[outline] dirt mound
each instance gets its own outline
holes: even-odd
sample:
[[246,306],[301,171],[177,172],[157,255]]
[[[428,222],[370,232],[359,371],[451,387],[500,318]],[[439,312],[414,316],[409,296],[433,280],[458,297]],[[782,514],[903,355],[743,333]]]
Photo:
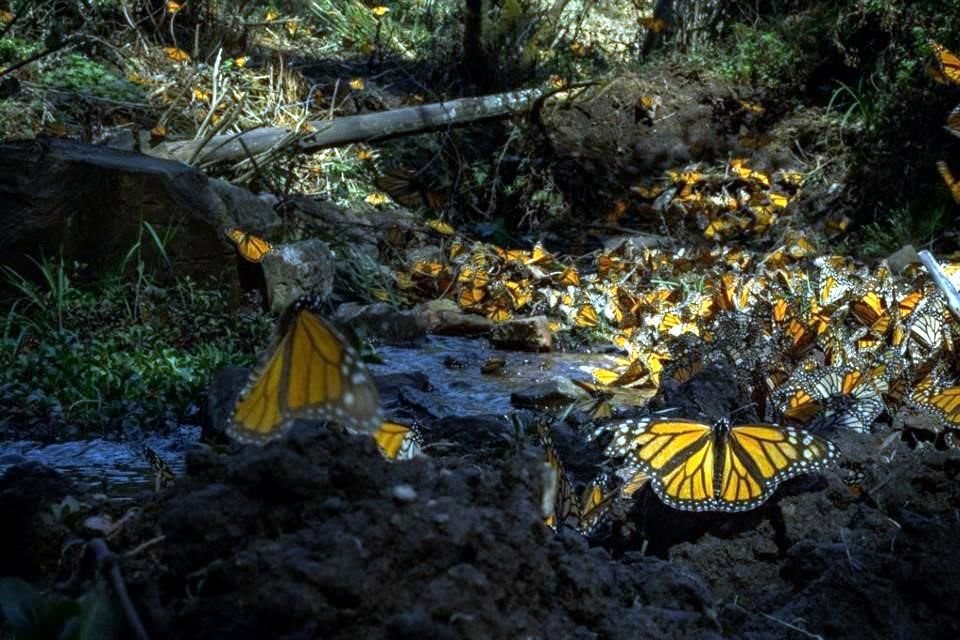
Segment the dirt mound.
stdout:
[[173,634],[184,637],[226,638],[263,636],[353,638],[401,637],[472,638],[541,637],[621,637],[718,632],[717,623],[709,611],[714,599],[700,579],[663,560],[635,557],[615,561],[605,549],[591,547],[575,533],[554,534],[542,524],[539,514],[541,454],[532,447],[489,465],[422,459],[392,464],[381,459],[371,441],[303,427],[283,443],[230,455],[198,454],[188,459],[190,478],[168,497],[161,521],[166,538],[164,558]]
[[[956,455],[927,449],[910,451],[896,442],[896,465],[866,451],[879,451],[880,436],[838,437],[838,445],[872,468],[876,491],[857,495],[840,479],[845,469],[788,483],[769,506],[743,514],[691,514],[666,509],[645,491],[632,514],[635,540],[613,553],[570,532],[552,533],[538,516],[542,455],[532,445],[486,461],[445,458],[390,463],[380,458],[373,442],[299,424],[287,441],[227,455],[199,451],[188,459],[189,477],[164,499],[160,520],[165,535],[160,600],[175,637],[484,638],[533,637],[595,638],[676,637],[801,637],[790,626],[831,637],[884,637],[888,636],[957,637],[960,616],[947,578],[959,569],[953,551],[960,528],[952,514],[958,498],[956,483],[943,475]],[[649,538],[668,560],[635,551]]]

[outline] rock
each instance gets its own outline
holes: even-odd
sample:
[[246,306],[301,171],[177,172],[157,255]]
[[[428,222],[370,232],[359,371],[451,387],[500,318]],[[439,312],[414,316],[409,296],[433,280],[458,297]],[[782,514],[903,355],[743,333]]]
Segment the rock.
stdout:
[[573,403],[587,400],[590,396],[585,391],[574,384],[567,378],[557,377],[551,380],[531,386],[527,391],[511,393],[511,403],[518,408],[544,409],[548,408],[557,409]]
[[491,332],[490,339],[493,344],[499,348],[538,352],[551,350],[553,337],[549,327],[549,321],[546,316],[533,316],[528,318],[522,318],[495,325]]
[[76,491],[74,485],[60,473],[37,462],[27,462],[10,468],[0,478],[0,512],[5,520],[0,530],[0,576],[14,575],[28,577],[54,574],[62,545],[70,534],[69,528],[54,518],[50,507]]
[[[0,229],[0,249],[7,258],[5,264],[20,272],[29,273],[36,269],[30,259],[61,254],[66,263],[77,261],[89,266],[93,276],[116,265],[116,256],[125,254],[139,242],[143,242],[143,258],[148,264],[167,267],[166,258],[176,277],[189,275],[202,282],[211,277],[227,283],[235,283],[237,267],[235,252],[222,230],[233,225],[267,236],[282,223],[271,207],[243,189],[212,179],[183,163],[155,158],[132,152],[61,139],[38,139],[0,144]],[[141,225],[148,223],[162,238],[172,231],[162,259]]]
[[401,484],[393,487],[391,493],[391,494],[396,501],[402,503],[409,503],[415,501],[418,495],[416,490],[410,484]]
[[490,332],[496,326],[494,322],[482,316],[464,313],[454,301],[446,299],[436,299],[421,304],[414,308],[421,317],[421,322],[428,326],[430,332],[440,335],[481,335]]
[[328,245],[319,239],[312,238],[300,242],[275,246],[276,251],[265,256],[262,263],[268,303],[273,312],[281,313],[295,301],[306,293],[316,296],[321,300],[325,300],[332,292],[334,276],[334,257]]
[[388,345],[405,345],[410,344],[425,336],[429,328],[426,324],[425,316],[414,310],[402,310],[385,303],[376,303],[368,305],[361,305],[354,303],[345,303],[338,308],[332,320],[335,324],[349,327],[358,333]]
[[249,368],[231,366],[223,369],[216,373],[209,386],[201,416],[201,439],[206,442],[220,442],[228,440],[225,431],[227,421],[233,413],[237,398],[248,381],[251,372]]

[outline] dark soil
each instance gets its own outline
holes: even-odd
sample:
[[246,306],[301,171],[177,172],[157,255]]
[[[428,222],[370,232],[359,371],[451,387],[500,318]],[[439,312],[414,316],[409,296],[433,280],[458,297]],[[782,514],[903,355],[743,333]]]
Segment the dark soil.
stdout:
[[[477,455],[386,462],[368,439],[338,433],[304,422],[284,442],[222,454],[203,448],[189,454],[187,476],[158,498],[148,499],[140,517],[112,541],[113,547],[133,547],[161,531],[166,539],[124,563],[135,602],[156,637],[193,638],[275,637],[280,638],[533,638],[742,637],[955,638],[960,632],[960,609],[951,583],[960,570],[955,550],[960,528],[956,516],[960,454],[927,446],[910,447],[889,434],[835,436],[846,457],[839,468],[788,482],[766,506],[743,514],[694,514],[667,509],[646,489],[638,495],[628,521],[606,529],[592,542],[571,531],[551,532],[539,517],[542,452],[528,441],[504,445]],[[44,491],[33,491],[32,508],[25,508],[22,486],[52,486],[47,498],[54,501],[66,490],[45,471],[16,467],[0,482],[3,513],[20,513],[23,526],[36,525],[51,554],[65,532],[38,525]],[[851,468],[864,471],[855,486],[846,483]],[[49,574],[50,568],[36,563],[28,573]]]

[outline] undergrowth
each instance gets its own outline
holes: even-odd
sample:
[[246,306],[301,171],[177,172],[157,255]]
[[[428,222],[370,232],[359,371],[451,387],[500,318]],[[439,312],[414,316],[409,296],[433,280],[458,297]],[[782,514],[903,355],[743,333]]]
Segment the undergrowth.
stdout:
[[264,313],[229,315],[227,295],[216,282],[208,288],[186,277],[164,286],[138,262],[134,266],[137,276],[132,279],[123,271],[90,287],[75,285],[83,265],[66,265],[63,260],[43,260],[37,265],[43,278],[40,285],[7,268],[2,272],[9,288],[16,292],[0,325],[0,430],[14,430],[21,426],[47,426],[68,431],[105,433],[131,428],[175,423],[193,410],[192,406],[202,397],[214,372],[228,365],[251,365],[255,351],[267,342],[273,323]]

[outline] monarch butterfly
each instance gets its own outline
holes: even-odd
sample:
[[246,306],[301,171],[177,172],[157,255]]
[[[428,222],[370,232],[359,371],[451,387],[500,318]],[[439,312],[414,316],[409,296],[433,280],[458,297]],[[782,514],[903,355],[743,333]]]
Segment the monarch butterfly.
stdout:
[[728,419],[722,419],[713,425],[692,420],[646,418],[639,421],[629,420],[616,426],[613,438],[606,450],[608,455],[626,457],[628,466],[635,467],[650,477],[650,484],[659,498],[671,508],[689,511],[743,511],[755,508],[767,500],[782,481],[797,475],[825,468],[839,456],[833,443],[802,430],[771,424],[747,424],[732,426]]
[[938,161],[936,164],[937,168],[953,199],[956,203],[960,204],[960,183],[954,177],[950,169],[946,163],[942,161]]
[[378,429],[372,435],[384,457],[390,460],[407,460],[422,454],[422,438],[417,428],[390,421],[384,421]]
[[560,273],[557,279],[557,284],[564,287],[569,286],[580,287],[580,276],[575,266],[568,266]]
[[605,474],[600,474],[586,486],[581,498],[577,528],[580,533],[585,536],[590,536],[606,518],[610,512],[614,502],[621,491],[613,485],[612,479]]
[[424,180],[414,171],[403,168],[394,168],[386,171],[375,179],[375,183],[378,189],[385,192],[398,203],[404,206],[413,208],[418,207],[437,208],[443,205],[445,200],[443,195],[431,190]]
[[782,419],[797,422],[808,422],[817,414],[824,413],[824,424],[868,433],[871,426],[885,408],[881,394],[889,388],[884,376],[885,368],[881,366],[868,369],[863,363],[851,363],[845,366],[824,368],[812,373],[802,371],[796,376],[798,384],[789,384],[785,390],[789,395],[782,410]]
[[650,477],[638,469],[629,467],[623,467],[615,473],[623,482],[620,488],[620,496],[623,498],[630,498],[649,483]]
[[816,325],[804,323],[796,318],[791,318],[782,330],[774,336],[784,346],[785,352],[791,359],[798,360],[814,348],[816,344],[817,332]]
[[587,302],[582,304],[577,310],[575,315],[574,322],[577,327],[596,327],[599,323],[599,317],[596,310],[593,305]]
[[921,407],[931,411],[939,418],[944,426],[955,429],[960,428],[960,386],[952,386],[935,393],[930,394],[927,398],[914,402]]
[[512,318],[512,306],[509,297],[505,295],[499,295],[488,304],[485,309],[485,316],[489,319],[495,322],[506,322]]
[[918,362],[927,359],[934,353],[941,350],[953,352],[953,344],[949,324],[946,318],[947,313],[943,299],[938,293],[926,296],[910,316],[904,329],[904,337],[900,349],[901,355],[909,351],[911,358]]
[[143,449],[143,452],[149,463],[154,476],[155,488],[156,492],[162,487],[166,487],[173,483],[175,478],[175,474],[166,462],[150,447],[145,445]]
[[612,391],[582,380],[570,379],[573,383],[588,393],[590,397],[579,403],[579,407],[593,419],[603,419],[611,417],[613,411],[613,407],[611,401],[614,396],[614,392]]
[[233,414],[227,425],[227,434],[243,443],[263,444],[283,436],[296,419],[334,420],[355,431],[375,433],[382,424],[377,390],[356,352],[332,326],[308,308],[314,302],[309,298],[301,298],[289,308],[280,324],[282,337],[270,354],[254,373],[238,400]]
[[955,136],[960,137],[960,105],[957,105],[950,113],[947,118],[946,124],[946,128],[948,132]]
[[482,304],[486,295],[486,290],[481,288],[466,288],[460,291],[458,298],[458,303],[461,308],[468,309],[475,308]]
[[934,79],[943,84],[951,84],[960,85],[960,59],[954,54],[938,43],[933,43],[931,48],[936,59],[938,68],[934,70]]
[[885,335],[891,325],[891,318],[887,310],[886,302],[877,291],[872,290],[850,304],[850,308],[855,318],[872,332],[878,335]]
[[819,258],[814,261],[816,265],[820,267],[818,282],[818,301],[821,306],[826,307],[843,299],[854,286],[853,280],[846,274],[840,271],[840,267],[844,264],[834,255],[833,257]]
[[548,424],[538,423],[538,436],[545,455],[543,474],[543,490],[541,506],[541,511],[545,524],[555,531],[564,526],[575,528],[579,525],[580,510],[574,493],[572,484],[563,467],[553,443]]
[[256,263],[261,262],[266,255],[274,252],[273,246],[267,241],[259,237],[243,231],[237,228],[226,229],[226,235],[237,247],[238,252],[245,260]]

